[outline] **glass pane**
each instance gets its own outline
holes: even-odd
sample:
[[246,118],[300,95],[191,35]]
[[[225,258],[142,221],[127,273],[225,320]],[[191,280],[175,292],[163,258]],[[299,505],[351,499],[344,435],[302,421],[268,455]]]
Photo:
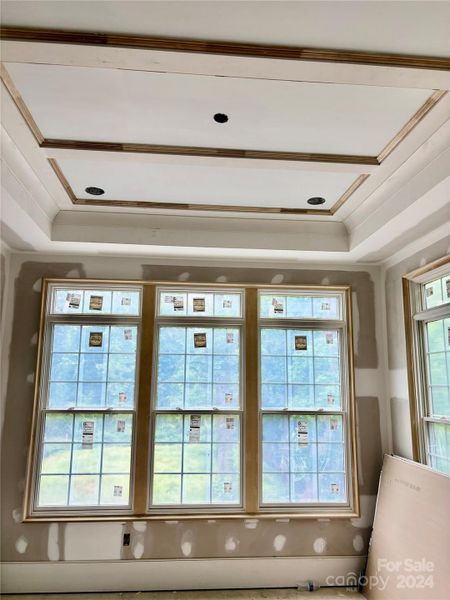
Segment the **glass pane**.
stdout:
[[317,319],[324,319],[337,320],[341,319],[341,301],[340,296],[330,294],[318,295],[303,293],[292,293],[288,294],[281,292],[280,295],[274,294],[261,294],[259,304],[261,318]]
[[140,291],[136,289],[125,289],[112,291],[106,288],[102,290],[87,290],[67,288],[52,288],[52,294],[53,296],[50,309],[50,313],[63,314],[108,314],[136,316],[140,314]]
[[51,358],[50,381],[76,381],[78,376],[78,354],[73,354],[53,353]]
[[106,379],[108,354],[85,354],[80,354],[80,362],[79,377],[80,381],[88,381],[92,382],[99,381],[105,381]]
[[301,408],[320,408],[332,410],[340,408],[340,353],[339,332],[335,330],[315,331],[300,329],[261,328],[261,408],[266,409]]
[[108,351],[109,343],[109,326],[92,325],[94,326],[82,326],[81,345],[81,352],[87,352],[104,353]]
[[69,383],[61,383],[55,382],[49,384],[48,401],[48,408],[64,408],[73,407],[76,405],[77,395],[77,382]]
[[186,316],[187,312],[187,294],[185,293],[170,291],[164,291],[160,293],[159,312],[160,316]]
[[[40,466],[41,484],[39,495],[39,506],[46,506],[55,503],[62,506],[95,506],[104,504],[129,505],[129,475],[131,467],[132,433],[133,419],[131,413],[122,413],[106,414],[89,412],[72,414],[47,414],[44,431],[44,442]],[[45,478],[53,475],[68,474],[67,480]],[[55,498],[52,499],[52,481],[55,486]],[[108,486],[100,488],[104,483],[108,481]],[[113,485],[118,486],[114,491]]]
[[447,371],[446,356],[444,352],[440,353],[428,354],[429,364],[429,370],[431,385],[442,385],[446,386],[448,384],[447,375]]
[[152,501],[154,505],[176,505],[181,504],[181,475],[177,475],[155,474],[153,478],[153,490]]
[[68,490],[69,482],[69,477],[62,475],[42,475],[40,479],[38,499],[38,504],[40,507],[61,506],[67,505]]
[[440,320],[436,321],[433,321],[426,324],[427,331],[428,349],[428,353],[440,352],[445,351],[448,341],[446,338],[444,328],[444,320]]
[[80,344],[80,326],[75,325],[55,325],[53,328],[53,343],[52,348],[53,352],[79,352]]
[[[240,503],[240,416],[235,414],[222,415],[194,414],[185,415],[159,414],[156,418],[155,439],[153,459],[153,504],[212,504],[220,502],[233,503]],[[213,480],[211,488],[211,476],[214,472],[217,476]],[[181,438],[182,423],[184,419],[184,432]],[[174,492],[168,488],[171,484],[175,486]],[[180,500],[180,485],[184,493]],[[177,477],[172,478],[164,477],[172,474]]]
[[314,415],[308,414],[284,415],[264,414],[262,418],[263,431],[262,456],[262,465],[263,503],[300,503],[323,502],[344,502],[348,499],[345,487],[345,456],[343,439],[343,420],[341,415]]
[[240,373],[240,328],[209,327],[205,328],[160,326],[158,339],[159,349],[156,394],[156,408],[165,408],[206,409],[214,407],[232,408],[240,405],[239,389]]
[[209,293],[196,292],[194,293],[188,293],[188,315],[191,316],[201,317],[204,316],[214,316],[214,299],[213,294]]
[[442,279],[438,279],[429,283],[425,284],[425,302],[426,308],[431,308],[442,304],[444,300],[442,290]]
[[140,292],[136,291],[126,290],[124,291],[113,291],[112,302],[112,313],[119,315],[140,315]]
[[111,304],[112,294],[110,291],[102,290],[85,290],[84,295],[83,312],[90,314],[111,314]]
[[219,317],[240,317],[242,312],[241,305],[241,295],[231,293],[227,294],[215,293],[214,296],[214,316]]

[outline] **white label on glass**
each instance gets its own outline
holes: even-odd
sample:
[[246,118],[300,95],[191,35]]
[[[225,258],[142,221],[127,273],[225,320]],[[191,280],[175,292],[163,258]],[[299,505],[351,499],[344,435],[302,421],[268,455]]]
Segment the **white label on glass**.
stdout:
[[327,400],[328,404],[334,404],[335,402],[335,398],[334,394],[330,393],[328,393],[327,396]]
[[326,302],[323,302],[321,305],[321,310],[324,311],[330,311],[331,307],[330,303]]
[[330,422],[330,430],[332,431],[336,431],[338,428],[338,420],[336,419],[331,419]]
[[227,392],[226,394],[225,392],[225,403],[228,404],[232,403],[233,397],[231,392]]
[[230,482],[224,482],[224,493],[226,493],[227,494],[232,492],[232,483]]
[[117,432],[125,432],[126,421],[124,420],[119,420],[118,419],[116,428]]
[[125,392],[119,392],[118,396],[119,402],[127,402],[127,396]]
[[226,342],[227,344],[231,344],[234,343],[234,333],[230,332],[227,332],[226,335]]
[[226,417],[226,429],[230,430],[234,430],[234,417]]
[[273,298],[272,302],[273,308],[275,313],[283,313],[284,310],[282,302],[278,301],[278,299],[274,298]]
[[117,485],[116,484],[113,488],[113,496],[118,497],[122,497],[123,493],[123,486]]
[[297,425],[297,438],[298,444],[302,446],[304,445],[308,445],[308,425],[307,421],[298,420]]
[[331,333],[327,333],[326,336],[326,344],[328,344],[330,345],[334,343],[334,335]]
[[339,484],[335,483],[331,483],[330,487],[331,489],[331,493],[337,495],[339,494]]
[[123,334],[124,332],[124,338],[127,342],[128,341],[132,340],[132,330],[130,329],[124,329]]
[[223,307],[224,309],[228,309],[232,308],[232,300],[228,299],[224,299],[226,300],[223,300]]
[[88,448],[92,447],[94,440],[94,428],[95,424],[94,421],[84,421],[82,425],[82,448]]
[[426,296],[429,297],[433,295],[434,293],[434,291],[432,287],[428,287],[430,288],[427,288],[426,292]]
[[173,297],[173,307],[174,311],[180,311],[184,310],[184,304],[183,297],[177,296],[179,297]]
[[66,297],[66,303],[68,303],[68,307],[74,309],[78,309],[80,306],[81,299],[81,295],[79,294],[74,294],[68,293]]
[[124,306],[130,306],[131,304],[131,298],[129,297],[122,297],[121,301],[121,305]]
[[189,442],[199,442],[200,440],[201,415],[190,415]]

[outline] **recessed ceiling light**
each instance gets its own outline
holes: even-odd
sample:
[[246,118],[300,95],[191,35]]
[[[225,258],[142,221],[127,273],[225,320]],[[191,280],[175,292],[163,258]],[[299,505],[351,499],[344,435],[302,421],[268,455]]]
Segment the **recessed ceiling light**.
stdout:
[[321,197],[312,197],[307,200],[307,203],[314,206],[323,204],[326,202],[325,198]]
[[222,113],[216,113],[213,118],[214,118],[215,122],[222,124],[227,122],[228,121],[228,117],[226,114]]
[[101,188],[93,186],[91,186],[85,188],[85,192],[91,195],[98,196],[102,195],[106,192]]

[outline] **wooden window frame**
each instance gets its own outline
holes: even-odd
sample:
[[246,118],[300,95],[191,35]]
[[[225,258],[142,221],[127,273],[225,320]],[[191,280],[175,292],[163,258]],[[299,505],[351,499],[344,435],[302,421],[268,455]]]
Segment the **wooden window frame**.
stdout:
[[406,274],[402,279],[402,285],[407,371],[413,460],[428,465],[427,456],[427,443],[426,422],[432,421],[438,423],[450,424],[450,420],[431,419],[428,414],[430,404],[427,387],[427,371],[424,327],[428,321],[438,319],[448,314],[450,303],[443,304],[434,308],[426,309],[424,302],[424,288],[425,284],[448,274],[450,265],[450,254]]
[[[351,286],[288,285],[199,283],[166,281],[43,278],[33,412],[23,510],[23,522],[123,521],[150,520],[260,519],[289,518],[295,519],[326,518],[351,518],[360,516],[356,429],[356,411],[354,383],[352,308]],[[49,289],[56,284],[63,286],[140,286],[142,290],[142,301],[140,345],[137,350],[137,390],[136,423],[134,435],[134,461],[131,478],[132,486],[130,490],[131,510],[111,510],[101,506],[90,512],[82,510],[48,511],[44,514],[36,512],[33,505],[34,485],[40,443],[38,427],[40,420],[42,396],[42,370],[46,350],[44,345]],[[149,507],[151,395],[153,374],[154,342],[156,322],[156,291],[159,287],[179,289],[186,288],[209,290],[241,289],[245,296],[244,307],[242,351],[244,378],[242,382],[244,389],[243,431],[242,490],[242,509],[214,510],[214,506],[200,513],[194,510],[154,511]],[[259,506],[260,443],[259,420],[259,339],[258,290],[334,292],[342,294],[345,319],[345,352],[341,357],[346,366],[346,379],[348,434],[346,449],[348,460],[347,466],[350,485],[348,492],[348,505],[342,508],[328,507],[309,509],[285,506],[274,509]]]

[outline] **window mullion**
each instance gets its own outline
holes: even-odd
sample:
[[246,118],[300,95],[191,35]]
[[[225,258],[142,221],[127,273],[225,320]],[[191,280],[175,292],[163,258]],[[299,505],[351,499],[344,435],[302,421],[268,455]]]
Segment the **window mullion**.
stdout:
[[245,452],[244,484],[245,488],[244,500],[246,513],[250,514],[257,513],[259,506],[259,466],[261,459],[259,455],[260,446],[259,441],[258,372],[258,345],[259,333],[257,317],[257,290],[253,288],[247,288],[245,298],[245,422],[245,440],[244,444]]
[[155,311],[155,285],[145,285],[143,289],[141,330],[139,354],[138,395],[135,436],[134,501],[134,513],[141,516],[147,512],[147,505],[149,470],[149,445],[150,423],[150,407],[152,372],[151,367],[152,363]]

